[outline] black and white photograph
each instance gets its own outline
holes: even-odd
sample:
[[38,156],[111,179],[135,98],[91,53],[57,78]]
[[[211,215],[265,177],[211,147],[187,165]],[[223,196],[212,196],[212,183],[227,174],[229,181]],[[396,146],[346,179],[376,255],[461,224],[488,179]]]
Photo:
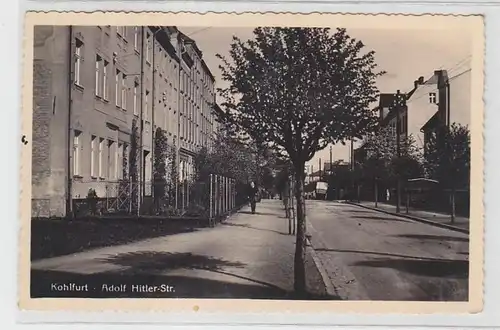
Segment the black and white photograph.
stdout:
[[470,263],[471,240],[480,252],[483,234],[471,229],[482,224],[482,169],[481,148],[482,90],[473,92],[482,76],[482,63],[475,48],[481,43],[474,17],[443,20],[444,24],[376,25],[315,25],[314,19],[300,27],[292,18],[288,25],[274,23],[234,26],[222,24],[202,25],[195,20],[162,20],[166,25],[150,25],[146,14],[141,25],[123,19],[95,22],[84,19],[62,24],[49,20],[33,26],[29,68],[32,72],[29,114],[31,131],[22,137],[24,150],[30,154],[29,176],[31,213],[23,223],[28,228],[29,298],[107,298],[218,299],[339,302],[346,301],[470,302],[472,286],[471,273],[482,269],[481,259]]

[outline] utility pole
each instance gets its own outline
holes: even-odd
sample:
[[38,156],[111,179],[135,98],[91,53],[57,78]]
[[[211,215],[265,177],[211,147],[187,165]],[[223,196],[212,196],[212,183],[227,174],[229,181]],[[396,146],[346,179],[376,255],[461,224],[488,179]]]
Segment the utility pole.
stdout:
[[145,172],[144,171],[143,139],[144,127],[144,61],[146,60],[144,56],[145,52],[145,46],[144,39],[146,34],[145,28],[143,25],[141,28],[141,52],[140,56],[141,60],[140,83],[140,100],[141,104],[140,109],[140,130],[138,154],[139,154],[139,169],[138,173],[139,179],[139,184],[137,188],[138,201],[137,210],[137,214],[139,217],[142,201],[143,192],[144,176]]
[[333,149],[331,145],[330,146],[329,150],[330,154],[330,163],[329,172],[330,176],[332,174],[333,164],[333,156],[332,149]]
[[319,181],[323,180],[322,179],[322,175],[321,162],[321,157],[319,160]]
[[[400,167],[399,162],[401,155],[401,144],[400,138],[401,132],[401,124],[400,115],[401,111],[405,106],[406,103],[405,96],[400,93],[400,90],[397,90],[395,101],[396,119],[396,143],[398,163],[398,167]],[[401,194],[401,179],[400,168],[397,168],[397,199],[396,212],[400,214]]]
[[451,122],[450,115],[450,95],[451,95],[450,90],[450,81],[448,76],[446,81],[447,99],[447,103],[446,101],[447,109],[447,120],[446,118],[447,125],[448,131],[450,127],[450,120]]

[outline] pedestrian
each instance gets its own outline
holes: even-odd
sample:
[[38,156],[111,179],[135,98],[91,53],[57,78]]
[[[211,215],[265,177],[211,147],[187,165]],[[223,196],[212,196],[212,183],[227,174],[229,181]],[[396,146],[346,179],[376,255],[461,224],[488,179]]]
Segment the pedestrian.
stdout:
[[255,214],[256,205],[257,199],[258,189],[253,181],[250,184],[248,191],[248,195],[249,197],[252,214]]
[[388,189],[386,189],[386,201],[389,202],[390,198],[390,190]]

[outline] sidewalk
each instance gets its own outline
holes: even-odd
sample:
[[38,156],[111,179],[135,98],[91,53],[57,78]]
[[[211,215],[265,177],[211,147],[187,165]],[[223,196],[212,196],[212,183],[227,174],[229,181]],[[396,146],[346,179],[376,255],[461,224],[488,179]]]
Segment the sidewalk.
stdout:
[[459,231],[469,233],[469,218],[456,216],[453,224],[451,223],[451,219],[449,214],[420,210],[413,208],[409,208],[409,212],[406,214],[406,206],[401,204],[400,213],[396,213],[396,206],[390,204],[378,202],[377,208],[375,208],[375,202],[361,201],[360,203],[356,202],[347,202],[353,204],[387,213],[394,215],[405,217],[415,220]]
[[[295,245],[295,236],[288,235],[288,226],[280,200],[263,200],[257,206],[257,213],[252,215],[247,207],[214,228],[207,228],[194,231],[144,240],[133,243],[96,249],[70,255],[39,260],[32,263],[32,296],[62,296],[62,292],[54,292],[49,289],[52,282],[70,282],[83,285],[88,284],[90,291],[81,293],[76,292],[66,293],[66,296],[95,297],[136,297],[221,298],[298,299],[293,295],[293,265]],[[312,251],[308,251],[306,261],[307,284],[308,290],[311,294],[307,299],[337,299],[326,295],[326,289],[312,256]],[[129,290],[134,285],[159,285],[164,284],[172,287],[171,292],[135,293]],[[103,290],[103,284],[112,285],[126,285],[124,292],[111,292]]]

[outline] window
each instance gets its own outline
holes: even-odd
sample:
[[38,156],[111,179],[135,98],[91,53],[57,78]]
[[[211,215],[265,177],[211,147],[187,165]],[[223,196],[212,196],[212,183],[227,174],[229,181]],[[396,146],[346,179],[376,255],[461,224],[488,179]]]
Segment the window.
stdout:
[[103,153],[104,143],[104,139],[100,138],[99,142],[98,157],[98,173],[100,178],[103,178]]
[[73,146],[73,175],[77,176],[80,175],[80,148],[81,132],[76,130],[74,131]]
[[125,27],[123,26],[118,26],[116,27],[117,33],[118,35],[122,37],[125,37]]
[[109,100],[109,92],[108,87],[109,89],[108,82],[108,74],[109,62],[104,60],[103,75],[103,96],[104,100]]
[[147,33],[146,46],[146,60],[149,64],[150,62],[150,35],[151,37],[150,33]]
[[134,27],[134,48],[137,52],[138,51],[138,47],[139,47],[138,43],[138,39],[139,29],[138,27]]
[[123,156],[123,145],[122,143],[118,143],[118,147],[116,153],[115,152],[116,157],[115,161],[116,165],[116,173],[115,177],[118,179],[122,179],[123,177],[123,171],[122,173],[123,166],[122,162]]
[[137,106],[138,98],[137,96],[138,92],[138,87],[139,87],[137,82],[134,82],[133,99],[133,111],[134,115],[138,115],[138,104]]
[[144,118],[147,122],[148,120],[148,116],[149,108],[148,110],[149,100],[149,91],[146,91],[145,103]]
[[116,106],[119,107],[120,107],[121,103],[120,102],[120,80],[121,74],[120,70],[117,69],[116,71],[115,78],[115,88]]
[[95,159],[96,157],[96,148],[97,138],[96,136],[92,136],[91,139],[91,147],[90,166],[91,177],[96,177]]
[[101,91],[100,76],[100,72],[102,60],[101,56],[96,54],[95,67],[95,95],[99,97],[101,97]]
[[436,104],[437,102],[436,93],[432,92],[433,93],[429,93],[429,102],[433,104]]
[[81,71],[83,51],[83,43],[80,39],[76,39],[75,46],[75,57],[74,78],[74,83],[77,85],[81,86]]
[[107,162],[108,168],[108,178],[112,180],[116,178],[116,169],[115,165],[116,155],[114,155],[113,151],[113,147],[114,141],[110,140],[108,140],[107,147],[107,154],[108,164]]
[[126,78],[125,74],[122,74],[121,81],[121,98],[122,104],[121,106],[123,110],[126,110],[127,102],[127,97],[126,82]]

